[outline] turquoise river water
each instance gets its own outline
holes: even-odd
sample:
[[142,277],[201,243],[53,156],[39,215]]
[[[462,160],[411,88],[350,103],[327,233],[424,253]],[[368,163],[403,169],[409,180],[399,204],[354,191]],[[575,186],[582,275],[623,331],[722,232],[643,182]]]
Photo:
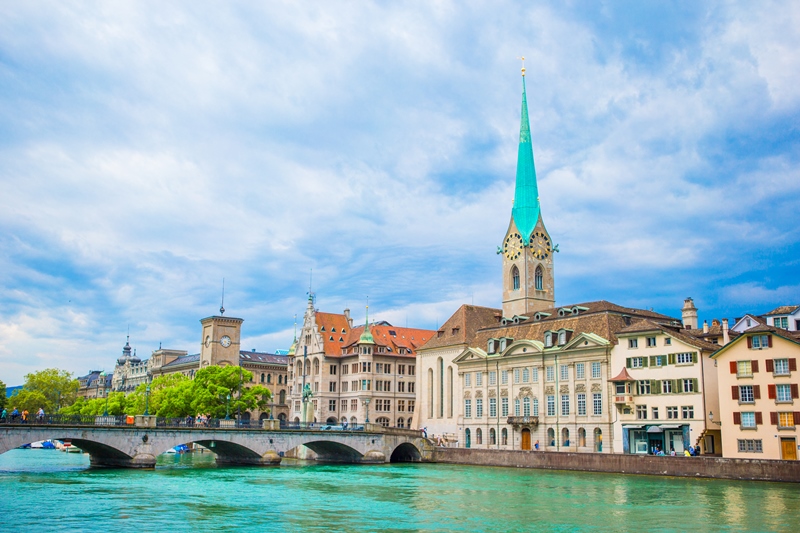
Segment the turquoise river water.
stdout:
[[110,532],[191,531],[293,532],[298,531],[661,531],[800,531],[800,487],[794,484],[762,483],[426,464],[395,464],[378,466],[328,465],[285,461],[283,466],[270,468],[217,468],[212,453],[161,456],[155,471],[89,468],[88,455],[69,454],[54,450],[18,449],[0,455],[0,532],[106,531]]

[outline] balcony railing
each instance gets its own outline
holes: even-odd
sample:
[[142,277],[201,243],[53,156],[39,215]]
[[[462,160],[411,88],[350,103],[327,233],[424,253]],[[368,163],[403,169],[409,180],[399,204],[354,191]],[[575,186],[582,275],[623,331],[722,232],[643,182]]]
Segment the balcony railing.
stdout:
[[507,423],[514,426],[538,426],[539,420],[538,416],[512,416],[507,418]]
[[615,395],[614,400],[615,403],[620,404],[632,404],[633,402],[633,397],[630,395]]

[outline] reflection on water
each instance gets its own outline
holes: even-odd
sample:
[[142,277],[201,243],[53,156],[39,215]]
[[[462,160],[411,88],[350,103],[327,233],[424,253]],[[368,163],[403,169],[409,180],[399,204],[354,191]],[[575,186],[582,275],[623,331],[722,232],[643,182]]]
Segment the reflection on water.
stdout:
[[212,453],[160,456],[156,471],[90,469],[88,456],[45,450],[14,450],[0,456],[0,514],[3,531],[86,531],[101,523],[104,530],[121,531],[364,531],[687,531],[797,531],[800,520],[800,490],[796,485],[545,471],[447,465],[406,464],[373,466],[329,465],[290,461],[277,468],[217,468]]

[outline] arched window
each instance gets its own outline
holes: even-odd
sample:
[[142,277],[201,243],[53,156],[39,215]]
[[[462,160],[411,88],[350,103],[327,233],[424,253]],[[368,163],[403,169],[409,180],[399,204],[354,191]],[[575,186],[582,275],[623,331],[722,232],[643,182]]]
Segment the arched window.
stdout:
[[379,417],[376,422],[380,425],[384,427],[388,427],[389,425],[389,419],[386,417]]
[[482,445],[482,431],[479,427],[476,431],[476,444],[480,445],[481,443]]
[[286,392],[285,390],[281,390],[280,393],[279,398],[279,402],[282,406],[283,405],[287,402],[285,402],[286,396]]
[[351,416],[350,422],[353,426],[357,425],[357,419],[354,415],[352,418]]
[[496,445],[496,432],[494,428],[491,428],[489,432],[489,444],[492,445]]
[[535,276],[535,286],[536,290],[543,290],[543,271],[541,265],[540,265],[536,267]]
[[315,376],[319,374],[319,360],[315,358],[314,360],[313,373]]
[[471,445],[471,432],[469,428],[465,429],[465,447],[470,449]]
[[268,374],[267,377],[267,384],[271,384],[271,374]]
[[585,447],[586,445],[586,432],[585,428],[579,428],[578,433],[578,446],[581,447]]
[[310,361],[306,361],[304,367],[304,375],[308,375],[310,371]]
[[520,402],[519,398],[518,398],[514,400],[514,416],[521,416],[520,413]]
[[404,428],[404,419],[402,418],[398,418],[397,423],[397,427],[400,428]]
[[531,405],[530,398],[526,396],[523,400],[523,416],[527,416],[525,417],[531,416]]
[[501,445],[508,445],[508,433],[507,428],[503,428],[501,431]]
[[595,428],[594,432],[595,442],[595,451],[598,452],[602,452],[602,432],[600,428]]
[[519,290],[520,288],[520,279],[519,270],[515,264],[512,268],[511,274],[512,280],[512,289],[515,290]]
[[433,386],[434,388],[433,379],[434,375],[433,374],[433,369],[428,369],[428,414],[429,418],[433,418],[434,414],[433,395]]
[[440,356],[437,360],[438,388],[438,417],[443,419],[444,413],[444,367],[443,360]]
[[563,428],[561,434],[562,432],[562,445],[565,446],[569,446],[570,444],[569,435],[569,431],[567,428]]
[[555,446],[555,431],[553,428],[549,428],[547,432],[549,446]]
[[454,400],[453,385],[453,370],[452,366],[448,366],[447,382],[448,394],[448,406],[447,410],[449,419],[453,417],[453,404]]
[[553,345],[553,333],[549,331],[545,333],[545,347],[552,347]]
[[538,398],[533,398],[533,416],[539,416],[539,405]]
[[263,373],[261,373],[260,380],[261,383],[264,383],[265,379],[265,374]]

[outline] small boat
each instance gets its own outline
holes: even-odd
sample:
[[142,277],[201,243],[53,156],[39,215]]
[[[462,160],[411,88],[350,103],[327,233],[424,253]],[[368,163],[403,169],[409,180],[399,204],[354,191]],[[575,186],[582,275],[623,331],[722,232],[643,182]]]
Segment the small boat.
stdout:
[[69,453],[82,453],[82,450],[72,445],[70,441],[66,441],[60,442],[57,441],[56,448],[62,451]]
[[188,446],[185,444],[180,444],[164,452],[166,454],[177,454],[186,453],[190,451]]
[[56,449],[56,445],[50,440],[40,441],[34,442],[30,444],[30,448],[35,449]]

